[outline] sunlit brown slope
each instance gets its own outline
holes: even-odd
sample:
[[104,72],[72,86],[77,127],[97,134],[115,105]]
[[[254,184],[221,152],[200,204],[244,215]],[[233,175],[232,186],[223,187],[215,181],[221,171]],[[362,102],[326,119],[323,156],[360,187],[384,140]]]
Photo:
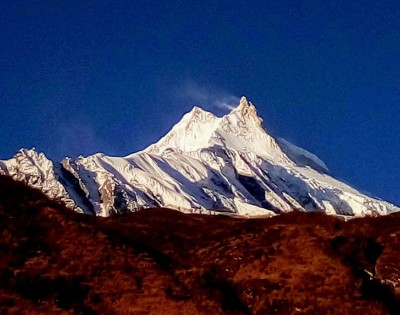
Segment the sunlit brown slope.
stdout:
[[169,209],[144,210],[140,212],[103,219],[72,213],[57,202],[48,200],[43,194],[5,177],[0,178],[0,313],[7,314],[225,314],[397,314],[399,309],[399,286],[400,270],[399,259],[400,215],[391,215],[386,217],[352,220],[346,223],[337,218],[319,214],[292,213],[267,219],[242,219],[219,216],[186,215]]

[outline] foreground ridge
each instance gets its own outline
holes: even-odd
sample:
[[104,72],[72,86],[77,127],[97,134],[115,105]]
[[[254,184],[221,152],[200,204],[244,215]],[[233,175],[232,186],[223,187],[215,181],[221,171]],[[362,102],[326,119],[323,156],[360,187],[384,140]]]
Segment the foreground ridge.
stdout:
[[282,139],[276,139],[265,131],[255,106],[243,96],[238,106],[222,118],[195,106],[164,137],[144,150],[124,157],[112,157],[100,154],[74,159],[67,158],[59,163],[50,161],[41,153],[23,149],[10,160],[0,162],[0,172],[40,189],[52,198],[60,198],[76,211],[105,216],[159,206],[175,208],[183,212],[208,213],[227,213],[250,216],[269,215],[292,211],[315,212],[350,216],[381,215],[399,211],[399,208],[389,203],[366,195],[330,176],[327,167],[318,157]]
[[346,222],[337,217],[316,213],[291,213],[267,219],[247,219],[224,216],[186,215],[170,209],[155,209],[104,218],[78,214],[47,198],[42,193],[8,177],[0,176],[0,223],[2,234],[0,241],[0,313],[9,314],[245,314],[398,314],[400,297],[399,236],[400,214],[371,218],[360,218]]

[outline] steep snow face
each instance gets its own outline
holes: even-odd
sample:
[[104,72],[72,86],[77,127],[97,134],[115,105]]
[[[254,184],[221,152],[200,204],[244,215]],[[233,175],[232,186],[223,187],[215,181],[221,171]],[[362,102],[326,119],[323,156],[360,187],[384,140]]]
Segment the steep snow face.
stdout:
[[262,122],[253,104],[243,97],[237,107],[224,117],[218,117],[197,107],[185,115],[163,138],[143,151],[124,157],[111,157],[100,154],[74,160],[66,159],[55,165],[41,154],[22,151],[12,160],[0,163],[0,170],[43,190],[51,196],[59,196],[69,201],[69,205],[77,210],[103,216],[150,207],[160,206],[178,209],[184,212],[209,213],[228,213],[251,216],[269,215],[296,210],[301,211],[323,211],[330,214],[351,215],[359,216],[392,213],[400,209],[389,203],[367,196],[328,175],[326,165],[314,155],[284,140],[277,141],[263,129]]

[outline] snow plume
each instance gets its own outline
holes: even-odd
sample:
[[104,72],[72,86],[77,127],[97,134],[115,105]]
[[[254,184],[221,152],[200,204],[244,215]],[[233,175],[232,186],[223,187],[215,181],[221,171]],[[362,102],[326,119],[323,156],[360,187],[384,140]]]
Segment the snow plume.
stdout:
[[239,97],[235,96],[228,92],[209,87],[201,86],[193,82],[188,82],[181,87],[178,91],[178,97],[182,99],[187,103],[189,103],[192,105],[197,105],[203,108],[216,108],[220,109],[231,110],[235,108],[239,103]]

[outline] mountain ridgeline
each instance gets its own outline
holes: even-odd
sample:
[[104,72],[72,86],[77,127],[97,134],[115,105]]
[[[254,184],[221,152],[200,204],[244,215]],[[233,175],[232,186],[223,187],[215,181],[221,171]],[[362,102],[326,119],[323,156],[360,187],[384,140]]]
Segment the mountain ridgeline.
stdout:
[[116,213],[132,212],[142,208],[165,207],[177,209],[183,212],[204,213],[229,213],[248,216],[271,215],[292,211],[315,212],[352,216],[379,215],[397,212],[399,208],[389,203],[366,195],[330,176],[326,165],[315,155],[295,146],[284,139],[276,139],[266,132],[254,105],[243,97],[239,105],[228,114],[220,118],[195,106],[164,137],[144,150],[125,157],[111,157],[100,153],[75,159],[66,158],[60,162],[53,162],[37,151],[22,149],[10,160],[0,162],[0,174],[8,175],[42,191],[50,197],[62,199],[68,207],[80,212],[104,216]]

